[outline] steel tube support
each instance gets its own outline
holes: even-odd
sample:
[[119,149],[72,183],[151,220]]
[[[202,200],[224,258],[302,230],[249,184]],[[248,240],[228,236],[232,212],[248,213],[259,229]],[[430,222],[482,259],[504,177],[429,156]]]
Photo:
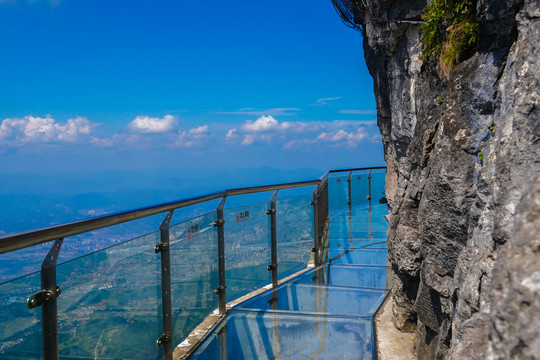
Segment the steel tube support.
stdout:
[[219,339],[220,345],[220,360],[226,360],[228,359],[227,340],[227,327],[225,324],[222,329],[219,331],[217,335]]
[[[56,283],[56,266],[61,247],[63,243],[63,238],[55,241],[42,264],[41,271],[41,284],[42,294],[45,294],[42,304],[42,334],[43,360],[59,359],[58,340],[57,304],[57,296],[61,293]],[[52,290],[55,295],[49,295]]]
[[271,264],[269,267],[272,273],[272,286],[275,290],[278,285],[278,269],[277,246],[277,225],[276,206],[277,198],[279,190],[276,190],[271,198],[270,203],[270,210],[267,211],[267,214],[270,215],[271,229]]
[[370,170],[368,176],[368,194],[369,208],[371,211],[372,203],[372,187],[371,183],[372,175],[371,177],[372,170]]
[[160,243],[155,247],[155,251],[160,253],[161,257],[161,274],[162,296],[162,320],[163,334],[157,341],[157,346],[164,346],[164,354],[163,356],[165,360],[172,360],[173,348],[172,306],[171,289],[170,255],[170,238],[169,229],[174,210],[170,210],[166,216],[160,226]]
[[216,211],[217,213],[217,219],[214,225],[218,227],[218,258],[219,280],[219,286],[216,292],[219,296],[219,314],[226,314],[226,280],[225,273],[226,269],[225,264],[225,247],[224,240],[225,242],[224,225],[224,214],[223,210],[226,200],[226,196],[224,196],[221,201]]
[[313,192],[313,199],[311,202],[313,209],[313,215],[314,227],[313,231],[314,235],[314,243],[312,251],[314,254],[314,258],[315,266],[318,266],[320,264],[319,253],[318,248],[319,250],[320,242],[319,240],[320,238],[319,211],[318,195],[321,187],[321,185],[318,185]]
[[350,171],[348,175],[348,180],[347,178],[348,184],[348,199],[349,213],[349,217],[351,216],[352,210],[352,171]]

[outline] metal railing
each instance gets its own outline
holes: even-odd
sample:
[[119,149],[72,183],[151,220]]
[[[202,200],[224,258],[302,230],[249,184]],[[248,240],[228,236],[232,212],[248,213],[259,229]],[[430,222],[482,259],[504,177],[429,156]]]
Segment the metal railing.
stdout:
[[226,280],[225,252],[224,209],[227,197],[270,191],[274,191],[270,201],[270,208],[265,213],[270,216],[271,262],[267,270],[271,271],[272,285],[276,289],[278,282],[278,272],[276,200],[280,190],[317,185],[312,195],[313,217],[313,249],[316,266],[326,261],[325,246],[329,205],[329,176],[334,173],[348,172],[348,187],[349,211],[352,205],[351,172],[369,170],[369,194],[367,200],[371,203],[371,170],[386,168],[384,167],[331,170],[319,179],[297,182],[231,189],[163,204],[88,219],[56,226],[0,237],[0,254],[52,241],[54,242],[41,267],[41,291],[29,297],[27,304],[29,308],[42,307],[42,355],[44,359],[57,359],[59,355],[58,338],[57,300],[61,293],[56,281],[56,264],[64,238],[162,213],[167,213],[159,228],[159,243],[155,245],[154,251],[160,254],[161,272],[161,310],[163,335],[157,339],[158,346],[163,346],[164,359],[171,359],[174,347],[173,338],[171,295],[171,270],[169,229],[174,211],[178,209],[222,198],[216,210],[216,219],[213,224],[217,229],[217,240],[219,285],[214,291],[219,297],[219,314],[226,314],[227,285]]

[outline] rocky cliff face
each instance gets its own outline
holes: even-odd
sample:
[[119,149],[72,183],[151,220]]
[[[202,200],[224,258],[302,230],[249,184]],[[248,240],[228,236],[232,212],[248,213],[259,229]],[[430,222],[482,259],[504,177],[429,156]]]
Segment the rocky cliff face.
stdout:
[[419,22],[426,0],[355,0],[355,21],[363,26],[366,62],[374,80],[379,123],[388,166],[387,195],[392,211],[389,233],[389,251],[394,283],[393,295],[395,324],[402,330],[415,332],[415,350],[420,359],[540,359],[540,4],[538,0],[478,0],[479,31],[476,54],[454,67],[447,79],[441,75],[437,59],[422,62]]

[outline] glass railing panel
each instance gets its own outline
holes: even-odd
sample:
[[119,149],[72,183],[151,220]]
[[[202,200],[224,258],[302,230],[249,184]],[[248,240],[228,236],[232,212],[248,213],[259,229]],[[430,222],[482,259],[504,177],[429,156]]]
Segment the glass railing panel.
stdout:
[[385,187],[386,171],[382,169],[378,170],[373,170],[371,175],[372,199],[373,204],[378,204],[381,198],[385,197]]
[[363,171],[353,172],[351,175],[351,197],[352,207],[368,203],[369,193],[369,181],[368,177],[369,173],[369,169],[368,171]]
[[283,278],[301,269],[306,267],[311,255],[311,250],[314,244],[313,237],[313,209],[310,203],[312,200],[312,194],[285,199],[278,199],[276,204],[277,240],[278,264],[278,274],[279,278]]
[[262,284],[268,284],[271,280],[271,272],[266,269],[271,263],[271,253],[269,227],[270,217],[265,213],[269,208],[269,203],[262,203],[234,208],[224,210],[225,253],[226,271],[227,301],[232,300],[249,292]]
[[214,226],[214,222],[217,218],[216,211],[181,223],[170,227],[171,284],[174,345],[179,344],[213,309],[217,307],[219,298],[214,292],[219,282],[217,236],[217,227]]
[[155,232],[62,264],[57,267],[57,282],[63,291],[58,300],[59,357],[82,358],[134,358],[157,359],[162,357],[162,349],[156,347],[156,340],[162,335],[161,302],[161,279],[160,256],[154,252],[154,246],[160,242],[159,233]]
[[240,360],[245,359],[338,359],[353,358],[370,360],[374,358],[373,348],[371,319],[349,318],[343,318],[327,316],[311,316],[277,313],[263,313],[233,312],[216,328],[190,358],[203,360],[230,359]]
[[41,265],[44,259],[54,242],[48,242],[41,244],[1,254],[0,255],[0,284],[12,280],[23,277],[26,275],[40,271]]
[[370,317],[373,316],[380,304],[384,299],[388,291],[384,289],[359,289],[334,286],[330,287],[298,283],[288,283],[283,285],[275,292],[270,290],[235,307],[234,310],[249,311],[269,311],[292,312],[300,312],[304,314],[321,315],[350,316]]
[[27,298],[41,290],[40,279],[40,273],[35,273],[0,285],[0,359],[41,359],[42,334],[41,329],[41,308],[29,309],[27,306]]
[[343,176],[330,176],[328,179],[328,184],[329,210],[330,212],[339,210],[348,209],[348,203],[349,199],[348,192],[348,174],[346,171]]

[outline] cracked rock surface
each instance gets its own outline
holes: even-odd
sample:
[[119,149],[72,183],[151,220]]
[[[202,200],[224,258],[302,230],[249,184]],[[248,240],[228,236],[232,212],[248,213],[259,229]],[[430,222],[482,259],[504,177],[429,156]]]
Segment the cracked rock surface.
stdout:
[[448,78],[441,75],[437,59],[421,60],[422,50],[418,21],[427,1],[413,0],[363,0],[358,14],[363,30],[366,62],[373,77],[380,129],[388,168],[386,193],[392,212],[388,237],[393,280],[394,323],[401,330],[415,332],[415,354],[422,359],[540,359],[540,205],[540,3],[536,0],[478,0],[479,30],[477,52],[452,69]]

